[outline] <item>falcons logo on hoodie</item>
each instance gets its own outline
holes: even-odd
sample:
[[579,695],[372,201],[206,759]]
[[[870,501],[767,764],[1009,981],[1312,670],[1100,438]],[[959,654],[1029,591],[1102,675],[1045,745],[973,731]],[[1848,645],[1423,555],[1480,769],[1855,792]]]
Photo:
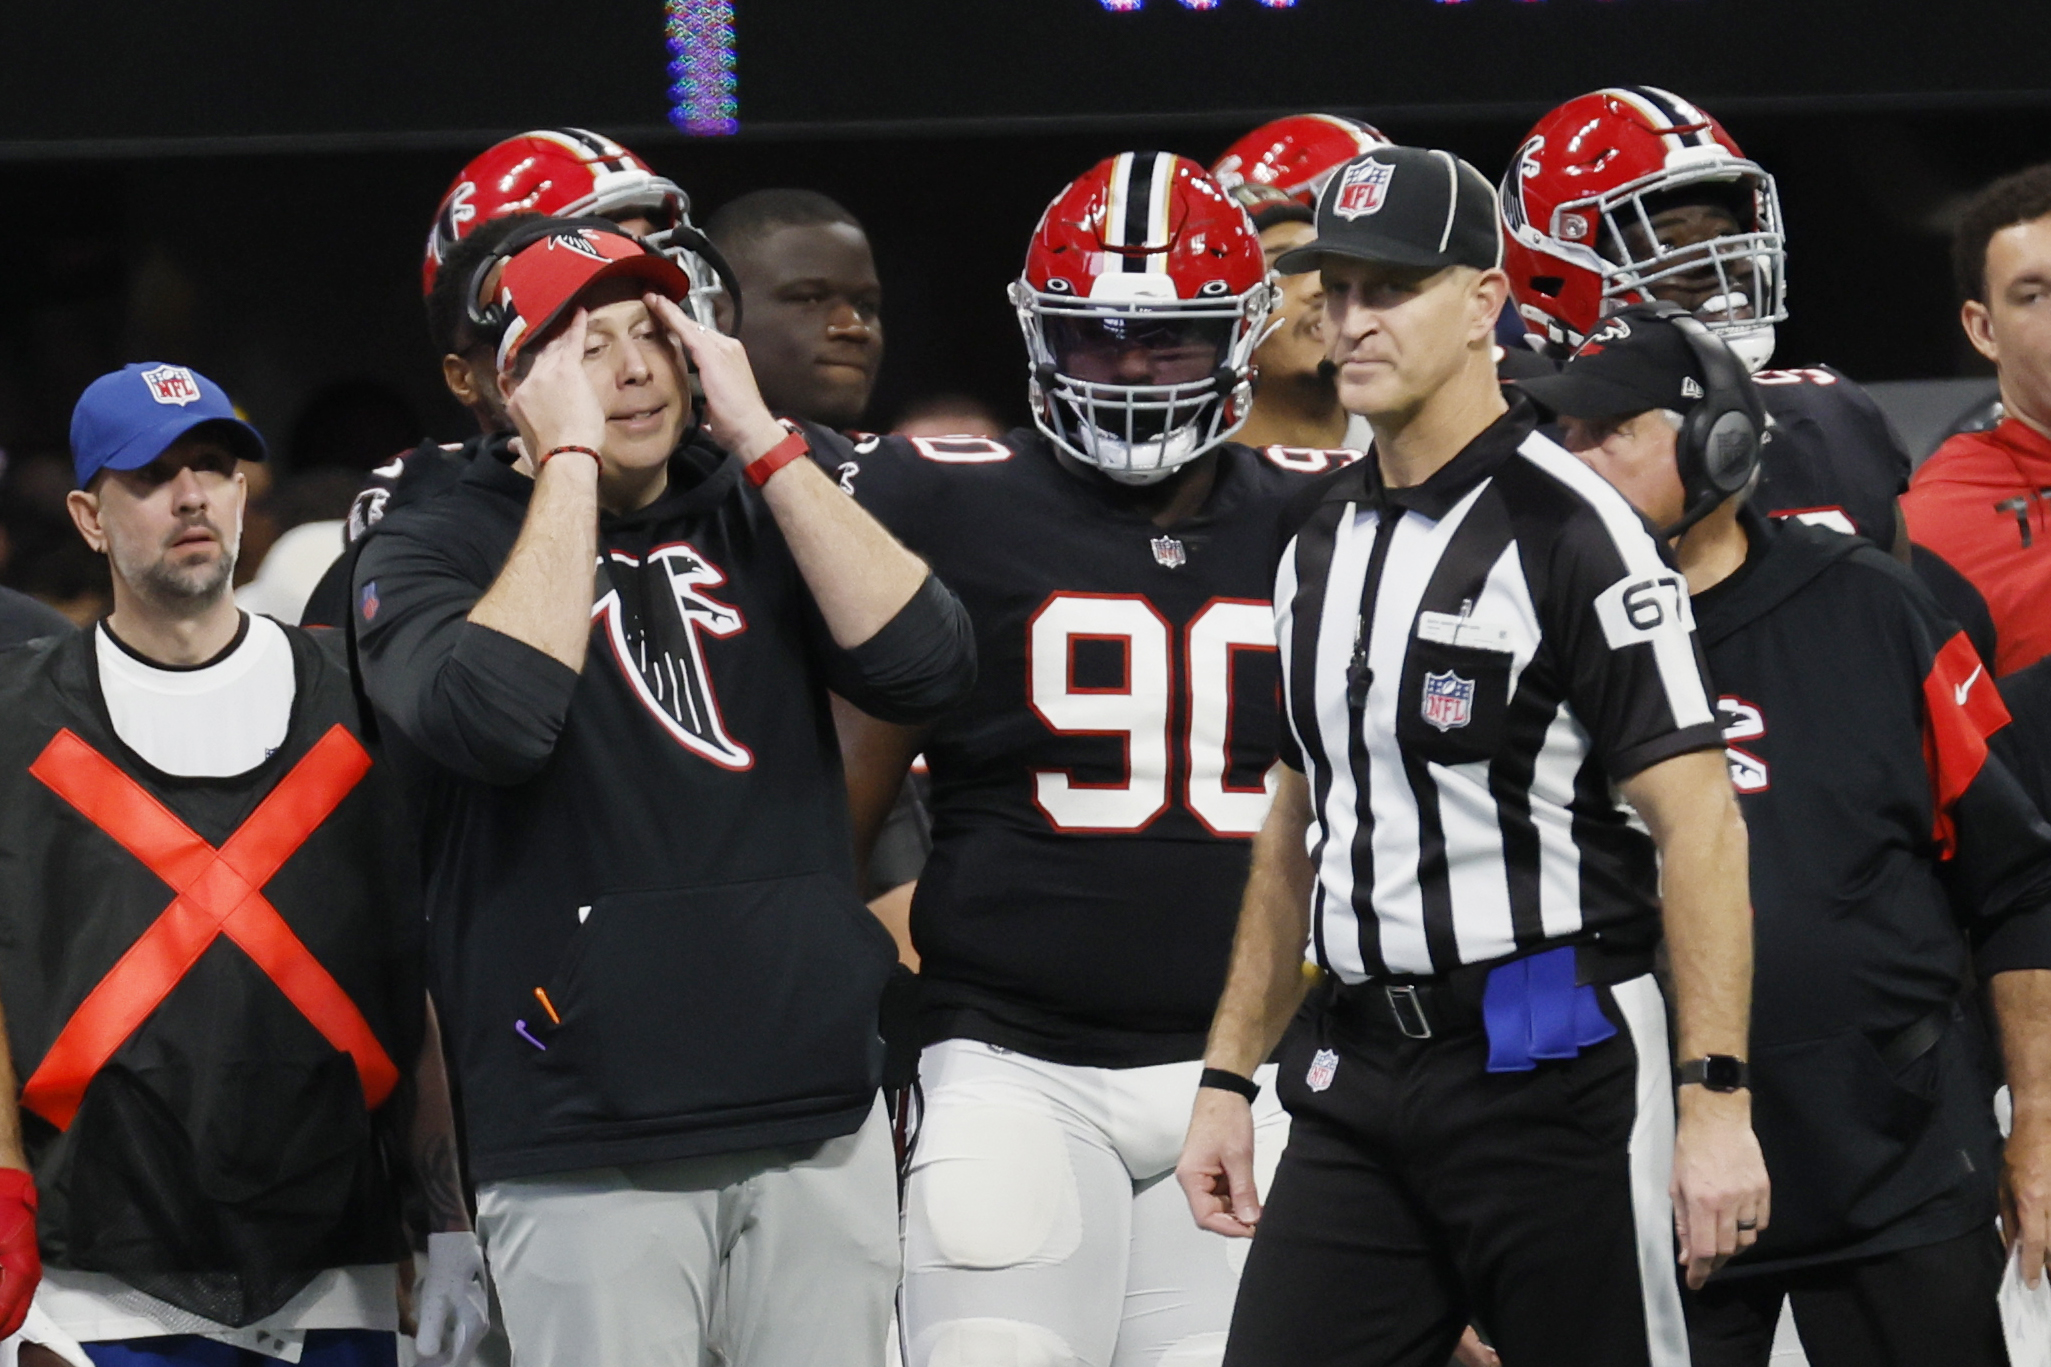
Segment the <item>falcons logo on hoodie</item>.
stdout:
[[703,637],[727,638],[747,629],[740,611],[704,593],[725,582],[726,575],[685,542],[658,547],[643,560],[619,551],[609,552],[607,568],[612,587],[594,606],[594,620],[602,625],[619,669],[643,704],[677,743],[724,768],[743,771],[753,766],[753,754],[728,734],[704,660]]

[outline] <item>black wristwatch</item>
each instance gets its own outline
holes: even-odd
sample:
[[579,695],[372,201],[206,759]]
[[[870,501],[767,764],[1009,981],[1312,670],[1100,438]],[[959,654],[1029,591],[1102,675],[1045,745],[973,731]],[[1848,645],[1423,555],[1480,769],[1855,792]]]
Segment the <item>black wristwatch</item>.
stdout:
[[1749,1088],[1749,1066],[1744,1059],[1728,1055],[1709,1055],[1682,1063],[1678,1070],[1678,1082],[1682,1085],[1697,1084],[1712,1092],[1728,1093]]

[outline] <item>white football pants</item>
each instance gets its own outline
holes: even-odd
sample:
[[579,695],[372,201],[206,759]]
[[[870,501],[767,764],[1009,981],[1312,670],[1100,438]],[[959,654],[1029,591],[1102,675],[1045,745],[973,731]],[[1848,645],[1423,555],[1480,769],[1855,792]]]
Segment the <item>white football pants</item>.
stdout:
[[[1246,1244],[1198,1229],[1173,1172],[1189,1122],[1201,1066],[1197,1061],[1123,1070],[1053,1064],[982,1043],[953,1040],[926,1048],[920,1065],[926,1108],[913,1157],[907,1199],[902,1334],[910,1367],[1214,1367],[1221,1361]],[[1256,1102],[1256,1180],[1264,1195],[1287,1137],[1288,1118],[1274,1097],[1274,1067],[1259,1071],[1262,1092]]]

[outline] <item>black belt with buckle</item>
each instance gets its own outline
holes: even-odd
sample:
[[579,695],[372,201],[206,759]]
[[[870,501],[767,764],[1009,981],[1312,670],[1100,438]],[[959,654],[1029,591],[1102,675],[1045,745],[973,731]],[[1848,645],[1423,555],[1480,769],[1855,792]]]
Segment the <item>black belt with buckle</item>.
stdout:
[[[1378,980],[1337,986],[1329,1006],[1334,1023],[1344,1032],[1367,1035],[1386,1035],[1392,1030],[1408,1039],[1421,1040],[1482,1029],[1482,1007],[1488,975],[1505,960],[1485,964],[1467,965],[1437,976]],[[1584,982],[1603,984],[1622,982],[1652,971],[1653,953],[1649,946],[1614,947],[1599,942],[1578,945],[1578,979]]]
[[[1381,990],[1391,1015],[1403,1035],[1415,1039],[1429,1039],[1435,1035],[1425,1004],[1426,998],[1420,994],[1417,984],[1382,984]],[[1426,992],[1434,990],[1427,986]]]
[[1365,1036],[1386,1036],[1392,1032],[1412,1040],[1423,1040],[1480,1028],[1482,995],[1487,972],[1464,969],[1434,978],[1397,981],[1374,981],[1338,987],[1333,996],[1331,1010],[1334,1022],[1343,1032]]

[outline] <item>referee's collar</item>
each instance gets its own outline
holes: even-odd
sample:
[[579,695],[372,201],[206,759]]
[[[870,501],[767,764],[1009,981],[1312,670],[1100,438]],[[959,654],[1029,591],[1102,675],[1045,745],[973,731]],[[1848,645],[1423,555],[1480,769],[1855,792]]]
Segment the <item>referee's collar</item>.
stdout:
[[1539,414],[1529,398],[1506,388],[1509,409],[1421,485],[1393,488],[1384,484],[1377,459],[1370,450],[1368,458],[1354,462],[1326,493],[1323,502],[1351,502],[1377,508],[1393,507],[1416,512],[1434,522],[1442,519],[1474,485],[1494,474],[1538,426]]

